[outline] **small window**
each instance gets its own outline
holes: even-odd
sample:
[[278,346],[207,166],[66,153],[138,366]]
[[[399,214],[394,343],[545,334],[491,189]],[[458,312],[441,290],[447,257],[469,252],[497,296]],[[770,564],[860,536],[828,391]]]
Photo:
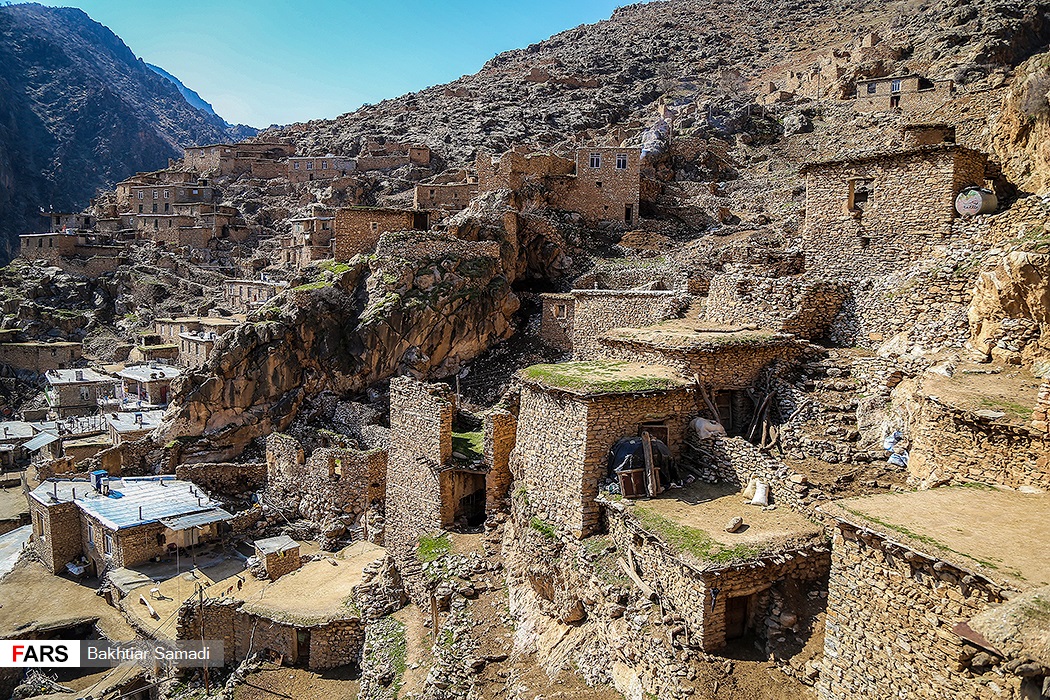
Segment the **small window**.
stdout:
[[902,80],[892,80],[891,83],[891,92],[896,93],[901,91],[902,84]]
[[873,82],[870,82],[866,84],[867,94],[876,94],[877,90],[877,84]]
[[112,554],[113,544],[113,537],[111,533],[106,533],[104,537],[104,554],[108,555]]
[[556,304],[555,309],[555,317],[561,319],[567,318],[567,304]]
[[628,165],[628,159],[627,154],[616,154],[616,163],[615,167],[619,170],[626,170]]
[[849,202],[849,210],[856,212],[862,212],[866,210],[873,200],[874,180],[869,178],[855,179],[850,181]]
[[297,161],[293,163],[293,169],[298,170],[300,169],[300,163]]
[[328,230],[329,228],[329,224],[326,220],[325,222],[322,222],[322,230]]
[[306,164],[306,169],[309,170],[313,170],[313,163],[312,161],[308,161]]
[[601,168],[601,153],[590,153],[589,163],[591,168]]
[[900,99],[901,99],[899,95],[893,95],[890,99],[890,109],[896,109],[900,107]]
[[140,204],[138,206],[138,213],[141,214],[143,213],[143,206],[144,205]]
[[140,200],[144,199],[144,193],[143,191],[139,191],[137,194],[137,198]]
[[159,192],[158,190],[154,190],[152,191],[153,197],[153,199],[156,200],[159,198]]
[[199,194],[199,190],[197,189],[193,189],[192,192],[193,195],[197,195]]
[[860,244],[861,248],[868,248],[870,245],[870,237],[860,237]]
[[163,195],[164,199],[169,199],[170,197],[170,190],[166,189],[165,188]]
[[378,232],[378,223],[376,222],[371,222],[371,228],[372,232]]
[[328,168],[328,163],[327,161],[323,161],[321,162],[322,168],[322,170],[327,170]]

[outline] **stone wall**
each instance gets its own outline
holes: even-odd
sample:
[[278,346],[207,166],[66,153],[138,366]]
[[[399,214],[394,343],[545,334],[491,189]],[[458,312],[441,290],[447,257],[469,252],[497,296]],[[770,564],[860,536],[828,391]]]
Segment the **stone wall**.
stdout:
[[336,213],[334,225],[335,238],[334,253],[336,261],[347,261],[355,255],[369,253],[374,251],[382,233],[415,229],[414,220],[417,212],[391,209],[355,207],[339,209]]
[[997,674],[976,675],[962,670],[971,652],[951,628],[969,620],[982,610],[1003,601],[999,588],[948,564],[921,556],[876,534],[841,523],[834,537],[825,631],[824,654],[817,686],[820,700],[839,700],[843,698],[934,697],[988,699],[1018,696],[1019,679]]
[[722,273],[712,278],[708,292],[705,319],[711,322],[728,324],[753,323],[762,327],[794,334],[800,338],[815,340],[823,338],[846,297],[846,290],[838,283],[807,276],[768,278],[739,273]]
[[908,413],[907,432],[911,445],[908,464],[909,481],[925,488],[952,481],[970,481],[988,484],[1001,484],[1014,488],[1029,486],[1050,491],[1050,437],[1029,428],[986,419],[944,403],[931,395],[917,398]]
[[549,293],[541,295],[542,304],[540,330],[540,337],[548,346],[567,352],[572,352],[575,298],[572,294],[560,294]]
[[420,184],[415,186],[413,208],[418,210],[423,209],[437,209],[449,211],[458,211],[464,209],[473,197],[477,195],[479,189],[477,183],[451,183],[447,184]]
[[641,328],[678,316],[688,304],[688,298],[680,292],[669,291],[613,290],[573,290],[575,301],[572,322],[572,347],[574,358],[580,360],[603,358],[603,350],[597,340],[601,334],[615,328],[628,327]]
[[268,553],[264,556],[263,561],[264,568],[268,577],[271,581],[275,581],[284,575],[293,572],[301,567],[301,558],[298,546],[288,550]]
[[[890,93],[890,78],[876,84],[876,93],[868,94],[862,85],[853,104],[855,109],[860,112],[870,112],[879,111],[888,112],[898,109],[908,112],[930,112],[943,105],[952,98],[954,90],[952,81],[935,81],[932,88],[917,89],[917,77],[904,79],[900,92]],[[890,101],[896,96],[897,101]]]
[[387,468],[387,514],[386,543],[399,564],[413,557],[419,536],[440,531],[443,522],[449,519],[442,509],[440,469],[452,458],[452,423],[455,410],[453,391],[445,384],[427,384],[408,377],[396,377],[390,382],[390,411],[389,456]]
[[81,524],[79,508],[73,502],[55,504],[48,507],[31,498],[29,504],[33,528],[32,546],[46,567],[53,573],[60,573],[68,562],[73,560],[83,552],[83,546],[81,538]]
[[1032,428],[1039,433],[1045,433],[1050,432],[1050,403],[1050,381],[1044,380],[1040,385],[1036,403],[1033,409],[1032,422]]
[[490,513],[502,510],[513,478],[510,469],[510,456],[516,445],[517,419],[510,411],[496,408],[487,413],[484,419],[484,460],[490,466],[486,481],[486,510]]
[[317,448],[305,459],[303,447],[295,438],[279,433],[272,433],[267,439],[267,474],[266,501],[293,511],[299,517],[312,521],[325,530],[346,528],[352,540],[367,540],[381,544],[384,534],[378,524],[382,522],[386,490],[387,450],[378,449],[366,451],[346,448]]
[[53,369],[71,368],[75,362],[81,358],[81,344],[64,342],[58,343],[47,343],[29,342],[27,343],[0,343],[0,365],[7,365],[16,370],[23,370],[40,374]]
[[648,394],[620,394],[584,397],[525,385],[522,389],[516,443],[511,462],[516,482],[523,493],[530,514],[577,537],[585,537],[599,528],[599,507],[595,501],[601,481],[607,476],[608,452],[620,438],[638,435],[640,424],[648,422],[664,422],[668,429],[668,446],[676,456],[681,447],[689,420],[697,415],[696,399],[691,391],[684,389]]
[[267,482],[267,464],[263,462],[251,462],[249,463],[215,463],[181,464],[176,467],[175,474],[177,479],[191,482],[205,490],[210,494],[227,498],[244,496],[259,491]]
[[[964,185],[983,185],[986,158],[983,154],[960,147],[943,145],[926,147],[854,160],[811,165],[806,168],[806,217],[802,245],[806,253],[806,268],[829,278],[854,279],[885,275],[932,254],[935,247],[951,235],[955,197]],[[871,180],[872,190],[868,202],[851,210],[851,184],[859,179]]]
[[754,386],[762,371],[777,361],[791,361],[799,355],[799,349],[796,342],[785,337],[752,343],[727,343],[723,345],[712,343],[706,346],[683,348],[671,346],[665,347],[646,342],[633,341],[629,339],[604,337],[598,340],[600,357],[634,362],[659,364],[672,368],[687,377],[697,377],[702,384],[719,389],[741,389]]

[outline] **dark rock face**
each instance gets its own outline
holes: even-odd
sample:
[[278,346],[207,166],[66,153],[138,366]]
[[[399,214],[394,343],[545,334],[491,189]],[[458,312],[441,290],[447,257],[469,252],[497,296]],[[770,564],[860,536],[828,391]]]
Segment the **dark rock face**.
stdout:
[[79,10],[26,4],[0,7],[0,259],[17,254],[18,234],[40,229],[45,221],[36,214],[40,207],[79,212],[97,191],[139,171],[153,170],[167,166],[167,159],[181,156],[182,146],[224,141],[247,134],[240,128],[234,134],[221,118],[190,106],[173,83],[148,68],[117,36]]
[[[512,317],[519,305],[494,244],[429,240],[431,234],[414,232],[394,235],[412,239],[389,242],[383,254],[353,260],[349,270],[323,273],[320,280],[289,290],[275,303],[260,309],[234,331],[220,338],[209,361],[199,372],[181,377],[173,385],[172,405],[160,430],[162,440],[177,437],[184,439],[183,457],[190,462],[237,456],[254,439],[289,426],[305,400],[327,390],[342,395],[365,391],[368,386],[398,373],[433,378],[448,377],[497,341],[513,333]],[[391,254],[397,249],[414,251],[410,258]]]

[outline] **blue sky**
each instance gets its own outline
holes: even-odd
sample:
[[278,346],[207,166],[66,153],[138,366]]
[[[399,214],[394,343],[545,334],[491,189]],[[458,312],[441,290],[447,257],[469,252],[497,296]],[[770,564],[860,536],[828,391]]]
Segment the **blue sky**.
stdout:
[[497,53],[540,41],[559,31],[607,18],[623,0],[395,0],[368,2],[357,0],[177,0],[76,0],[44,4],[77,6],[116,33],[135,54],[173,74],[209,102],[227,121],[260,127],[337,116],[355,108],[473,73]]

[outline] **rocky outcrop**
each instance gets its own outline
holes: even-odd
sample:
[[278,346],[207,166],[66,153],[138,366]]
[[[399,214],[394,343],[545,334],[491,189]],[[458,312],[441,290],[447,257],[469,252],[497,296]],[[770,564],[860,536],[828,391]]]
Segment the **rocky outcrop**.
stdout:
[[512,334],[511,317],[519,306],[500,259],[498,241],[468,242],[419,231],[384,235],[374,256],[354,259],[347,269],[324,272],[317,281],[293,288],[250,316],[247,322],[218,340],[210,362],[200,371],[184,376],[173,385],[172,405],[159,432],[163,440],[180,437],[187,442],[182,453],[188,462],[238,455],[251,440],[285,428],[293,419],[305,399],[326,390],[342,394],[364,391],[369,385],[397,374],[436,378],[451,375],[493,343]]
[[993,269],[980,272],[976,280],[968,313],[970,328],[969,348],[980,354],[1015,363],[1048,354],[1044,333],[1050,320],[1050,254],[1024,251],[1014,251],[1005,255]]
[[1001,112],[993,127],[993,146],[1002,163],[1004,174],[1023,191],[1041,193],[1050,189],[1050,52],[1033,57],[1017,68],[1014,81],[1004,99]]

